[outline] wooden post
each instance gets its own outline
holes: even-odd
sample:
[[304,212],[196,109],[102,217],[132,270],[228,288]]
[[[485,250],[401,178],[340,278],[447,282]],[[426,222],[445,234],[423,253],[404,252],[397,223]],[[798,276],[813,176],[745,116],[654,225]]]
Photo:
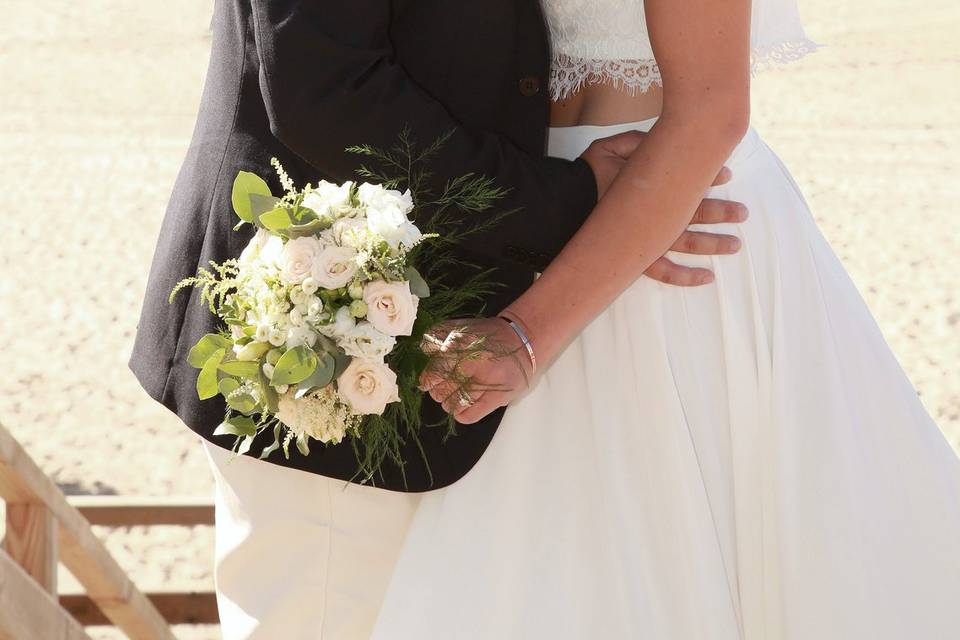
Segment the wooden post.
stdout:
[[6,533],[3,546],[8,555],[16,562],[48,593],[57,595],[57,540],[58,528],[56,520],[50,510],[43,503],[7,503],[6,508]]

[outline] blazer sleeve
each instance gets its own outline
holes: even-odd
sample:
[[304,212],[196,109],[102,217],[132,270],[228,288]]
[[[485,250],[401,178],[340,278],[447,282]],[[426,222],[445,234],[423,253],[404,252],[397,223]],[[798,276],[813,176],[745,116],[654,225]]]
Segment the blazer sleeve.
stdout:
[[342,3],[325,0],[252,0],[256,47],[260,65],[260,85],[272,132],[282,143],[323,174],[340,181],[355,178],[357,157],[342,151],[348,146],[362,143],[382,147],[392,147],[404,125],[409,125],[418,140],[429,142],[454,129],[454,133],[436,158],[433,191],[440,191],[446,179],[468,173],[483,174],[510,191],[500,206],[520,211],[508,217],[471,250],[498,263],[505,258],[527,268],[541,269],[553,259],[590,213],[598,198],[593,170],[581,158],[574,161],[527,154],[500,135],[466,127],[455,120],[441,104],[421,89],[395,61],[389,38],[390,3],[386,0],[351,0]]

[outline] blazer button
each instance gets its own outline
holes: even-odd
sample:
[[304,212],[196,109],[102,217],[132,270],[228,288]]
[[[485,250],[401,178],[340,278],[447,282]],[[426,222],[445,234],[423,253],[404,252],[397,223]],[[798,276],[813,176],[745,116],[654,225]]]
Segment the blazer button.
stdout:
[[519,83],[519,89],[521,94],[526,97],[531,97],[535,96],[540,92],[541,86],[540,79],[535,76],[522,77]]

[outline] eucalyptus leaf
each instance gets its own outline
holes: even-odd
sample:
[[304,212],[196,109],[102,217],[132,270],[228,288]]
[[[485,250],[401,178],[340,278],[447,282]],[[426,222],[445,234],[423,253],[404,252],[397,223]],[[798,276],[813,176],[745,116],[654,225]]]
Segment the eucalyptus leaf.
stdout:
[[235,378],[229,377],[221,378],[218,384],[219,393],[225,397],[234,391],[241,385]]
[[191,349],[187,357],[189,364],[194,367],[201,368],[218,349],[227,349],[232,345],[230,340],[218,334],[211,333],[203,336]]
[[258,218],[262,214],[277,208],[277,204],[280,202],[280,198],[275,197],[271,195],[264,195],[257,193],[251,193],[249,196],[251,218]]
[[263,398],[263,401],[268,411],[275,414],[278,410],[279,399],[277,391],[271,386],[269,381],[261,369],[258,377],[260,382],[260,387]]
[[307,378],[298,384],[298,389],[304,391],[308,390],[315,387],[325,387],[333,381],[336,369],[336,361],[334,357],[331,353],[325,351],[317,356],[318,362],[313,373]]
[[243,414],[248,414],[254,411],[257,407],[257,403],[253,396],[248,393],[242,393],[238,394],[233,394],[227,398],[227,405],[231,408]]
[[319,364],[317,354],[310,348],[304,345],[287,350],[276,363],[271,382],[274,386],[288,384],[297,384],[311,376]]
[[430,290],[427,283],[418,271],[418,270],[411,266],[407,266],[403,275],[408,279],[411,293],[420,298],[426,298],[430,296]]
[[244,455],[249,451],[252,444],[254,440],[254,436],[247,435],[249,436],[244,437],[239,446],[237,450],[237,455]]
[[218,394],[219,390],[217,373],[219,365],[225,353],[225,349],[221,348],[214,352],[207,360],[202,367],[198,375],[196,386],[199,399],[203,400],[211,398]]
[[304,434],[300,434],[296,439],[296,444],[297,448],[303,456],[309,456],[310,450],[309,452],[308,437]]
[[280,434],[282,429],[280,424],[276,424],[273,429],[274,433],[274,440],[272,444],[267,447],[265,447],[259,456],[259,459],[265,459],[272,453],[280,448]]
[[314,235],[330,226],[321,220],[314,220],[303,224],[293,224],[284,228],[283,231],[291,238]]
[[234,181],[232,189],[231,200],[235,212],[242,221],[253,222],[254,218],[251,209],[250,195],[255,194],[263,196],[272,196],[271,190],[264,180],[255,174],[244,171],[240,171]]
[[254,342],[247,343],[236,355],[236,359],[240,361],[258,361],[261,356],[271,349],[271,344],[266,342]]
[[274,208],[269,211],[264,213],[259,216],[260,223],[267,229],[271,231],[278,231],[283,230],[290,226],[292,222],[289,212],[284,208]]
[[231,375],[246,379],[251,379],[256,377],[260,368],[258,361],[233,360],[224,362],[219,365],[220,370]]
[[255,436],[257,431],[255,422],[250,417],[240,416],[233,416],[220,424],[215,430],[213,435]]
[[338,379],[348,366],[352,360],[352,358],[341,351],[337,351],[335,354],[335,364],[334,379]]

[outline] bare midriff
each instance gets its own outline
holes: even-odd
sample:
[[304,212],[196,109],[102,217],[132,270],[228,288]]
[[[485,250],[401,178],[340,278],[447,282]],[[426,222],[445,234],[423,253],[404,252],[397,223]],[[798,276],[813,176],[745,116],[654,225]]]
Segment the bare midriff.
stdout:
[[551,102],[550,125],[554,127],[564,127],[582,125],[608,125],[641,121],[659,115],[662,108],[662,88],[654,85],[644,92],[636,92],[634,96],[629,89],[615,87],[612,82],[587,85],[569,97]]

